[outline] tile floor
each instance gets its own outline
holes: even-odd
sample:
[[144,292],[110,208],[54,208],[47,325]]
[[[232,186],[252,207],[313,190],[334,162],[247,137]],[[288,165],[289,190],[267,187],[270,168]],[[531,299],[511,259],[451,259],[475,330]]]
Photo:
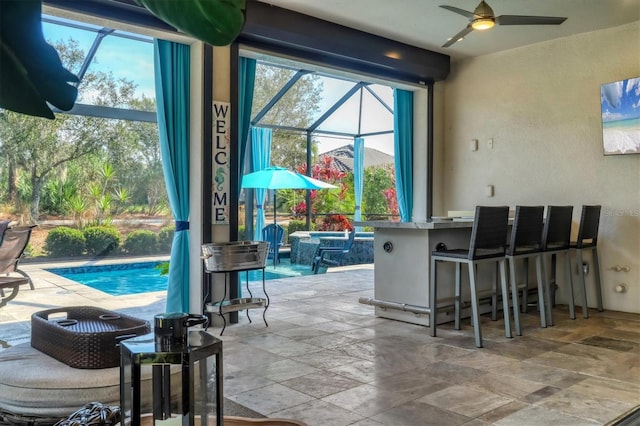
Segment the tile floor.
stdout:
[[[555,308],[556,326],[545,329],[539,328],[539,316],[533,312],[523,317],[524,337],[504,338],[502,321],[493,322],[487,317],[482,318],[485,349],[475,349],[472,330],[467,321],[460,332],[448,324],[438,328],[438,337],[430,337],[425,327],[375,317],[371,306],[358,304],[358,297],[373,297],[373,269],[369,267],[300,278],[268,281],[266,286],[272,301],[267,313],[268,327],[262,322],[260,310],[250,310],[253,323],[249,324],[243,311],[239,316],[239,323],[228,326],[224,334],[224,388],[226,397],[266,416],[293,418],[315,425],[526,425],[604,425],[640,404],[640,315],[608,311],[591,311],[591,318],[570,320],[564,307]],[[44,272],[33,271],[38,290],[23,289],[17,298],[0,310],[0,344],[13,345],[29,339],[29,317],[32,312],[57,306],[87,304],[118,310],[149,319],[164,309],[163,293],[112,297],[66,280],[61,283]],[[211,327],[210,331],[218,336],[221,327]]]

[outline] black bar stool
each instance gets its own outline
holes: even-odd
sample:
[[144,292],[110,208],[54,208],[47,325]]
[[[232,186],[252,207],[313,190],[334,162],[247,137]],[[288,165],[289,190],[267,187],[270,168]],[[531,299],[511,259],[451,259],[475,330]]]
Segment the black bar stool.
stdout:
[[592,251],[594,273],[598,311],[603,311],[602,293],[601,286],[599,262],[597,248],[597,244],[601,205],[583,205],[577,240],[571,243],[571,248],[576,251],[576,259],[578,267],[578,275],[582,288],[582,303],[583,317],[588,319],[588,310],[585,274],[583,268],[583,250],[588,250]]
[[[532,257],[535,261],[538,293],[538,301],[541,323],[541,327],[546,327],[546,305],[544,297],[544,283],[542,271],[542,239],[544,206],[516,206],[514,221],[511,234],[510,243],[506,251],[506,256],[509,266],[510,285],[511,289],[515,331],[517,335],[522,335],[520,323],[518,294],[519,290],[523,290],[523,301],[526,301],[529,288],[528,260]],[[524,259],[525,269],[525,281],[523,286],[519,289],[516,277],[516,260]]]
[[556,256],[560,254],[564,254],[566,264],[565,269],[570,291],[569,304],[570,318],[575,320],[575,315],[574,294],[572,280],[570,254],[570,245],[571,229],[573,206],[548,206],[546,219],[544,226],[542,241],[543,262],[542,262],[545,285],[545,296],[548,314],[548,319],[547,324],[553,326],[553,318],[550,286],[556,284],[555,269],[553,271],[553,276],[549,279],[547,263],[547,255]]
[[466,264],[468,268],[472,311],[472,321],[474,326],[475,342],[477,347],[482,347],[481,323],[479,313],[479,302],[476,287],[476,271],[478,263],[495,262],[499,264],[500,272],[506,336],[512,338],[509,310],[509,306],[506,278],[505,254],[508,228],[509,206],[497,207],[477,206],[472,231],[469,249],[445,249],[431,252],[431,262],[429,303],[431,307],[430,326],[432,336],[436,336],[437,318],[437,287],[437,262],[456,262],[455,287],[455,328],[460,330],[460,313],[461,291],[460,272],[462,264]]

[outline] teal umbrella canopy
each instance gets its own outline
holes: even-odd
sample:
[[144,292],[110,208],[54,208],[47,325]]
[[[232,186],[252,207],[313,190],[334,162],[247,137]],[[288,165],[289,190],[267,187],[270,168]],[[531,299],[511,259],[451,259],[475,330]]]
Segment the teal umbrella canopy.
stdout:
[[[303,189],[308,190],[337,188],[336,186],[280,167],[267,167],[267,168],[251,173],[244,175],[242,181],[242,188],[251,188],[270,189],[274,190],[274,206],[276,205],[276,194],[278,189]],[[274,269],[276,265],[276,256],[275,248],[277,243],[275,240],[276,233],[274,231],[274,241],[270,242],[274,248],[273,263]],[[274,207],[274,224],[276,224],[276,217],[277,213]]]
[[317,189],[326,189],[337,188],[336,186],[280,167],[268,167],[268,168],[244,175],[242,181],[242,188],[282,189],[306,189],[310,190]]

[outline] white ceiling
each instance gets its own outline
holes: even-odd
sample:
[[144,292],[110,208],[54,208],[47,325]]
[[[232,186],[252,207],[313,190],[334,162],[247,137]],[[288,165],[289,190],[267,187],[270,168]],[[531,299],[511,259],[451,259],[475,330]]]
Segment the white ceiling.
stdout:
[[439,7],[439,5],[449,5],[472,12],[481,0],[260,0],[260,1],[419,47],[450,55],[454,60],[487,54],[575,34],[594,31],[617,26],[640,20],[640,0],[487,0],[496,15],[527,15],[568,17],[562,25],[528,26],[498,26],[486,31],[474,31],[447,49],[441,47],[449,38],[467,26],[468,21],[465,17]]

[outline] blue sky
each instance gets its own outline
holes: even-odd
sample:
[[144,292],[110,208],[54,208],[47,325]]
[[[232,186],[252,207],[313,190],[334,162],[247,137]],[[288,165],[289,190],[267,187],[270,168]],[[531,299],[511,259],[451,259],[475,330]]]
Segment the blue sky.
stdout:
[[633,118],[640,118],[640,77],[604,84],[601,87],[601,104],[602,118],[604,122],[623,120]]
[[[136,97],[143,95],[155,99],[153,60],[153,44],[110,35],[104,38],[89,69],[113,73],[115,78],[124,78],[137,84]],[[96,36],[96,32],[42,22],[45,39],[50,42],[65,41],[72,39],[77,41],[80,47],[86,54],[90,48]],[[82,24],[89,27],[100,28],[89,24]],[[79,70],[70,70],[75,73]]]

